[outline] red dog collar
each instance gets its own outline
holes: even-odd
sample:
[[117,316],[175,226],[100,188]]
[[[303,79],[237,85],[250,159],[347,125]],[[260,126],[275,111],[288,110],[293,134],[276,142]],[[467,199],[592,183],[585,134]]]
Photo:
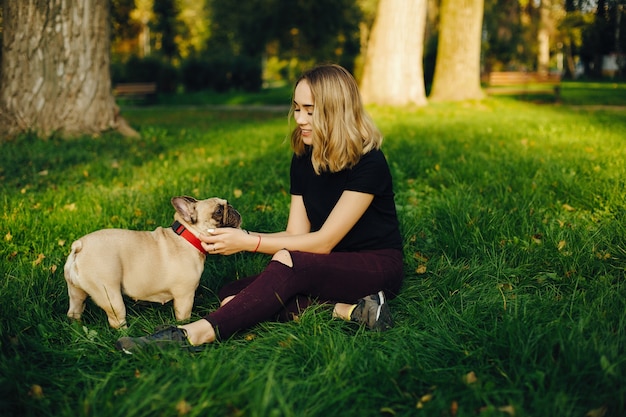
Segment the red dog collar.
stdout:
[[179,221],[174,221],[171,227],[174,232],[178,235],[182,237],[194,246],[205,255],[207,254],[206,250],[203,247],[200,240],[187,229]]

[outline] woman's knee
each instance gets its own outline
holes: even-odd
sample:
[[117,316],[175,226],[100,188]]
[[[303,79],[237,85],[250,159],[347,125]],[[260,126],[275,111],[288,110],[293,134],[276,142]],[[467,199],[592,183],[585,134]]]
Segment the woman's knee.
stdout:
[[285,249],[282,249],[274,254],[272,258],[272,259],[292,268],[293,266],[293,261],[291,255],[289,251]]

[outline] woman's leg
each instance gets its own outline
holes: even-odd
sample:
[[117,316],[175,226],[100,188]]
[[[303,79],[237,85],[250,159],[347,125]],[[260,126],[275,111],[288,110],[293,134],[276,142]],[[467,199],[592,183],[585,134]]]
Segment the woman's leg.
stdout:
[[297,252],[279,251],[274,258],[281,257],[283,262],[287,253],[291,266],[273,259],[266,269],[226,304],[204,318],[212,325],[217,337],[224,339],[238,331],[263,321],[273,319],[281,310],[286,308],[296,296],[306,295],[323,302],[352,304],[362,297],[383,290],[393,297],[399,289],[403,278],[402,256],[401,251],[392,250],[355,253],[333,253],[325,255]]

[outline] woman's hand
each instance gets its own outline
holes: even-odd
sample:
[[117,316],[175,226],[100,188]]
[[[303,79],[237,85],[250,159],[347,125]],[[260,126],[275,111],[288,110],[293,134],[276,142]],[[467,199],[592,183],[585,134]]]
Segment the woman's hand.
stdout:
[[198,238],[201,240],[203,248],[210,254],[230,255],[242,251],[248,250],[255,245],[258,238],[258,236],[254,236],[241,229],[229,228],[217,228],[215,229],[210,229],[205,233],[201,234]]

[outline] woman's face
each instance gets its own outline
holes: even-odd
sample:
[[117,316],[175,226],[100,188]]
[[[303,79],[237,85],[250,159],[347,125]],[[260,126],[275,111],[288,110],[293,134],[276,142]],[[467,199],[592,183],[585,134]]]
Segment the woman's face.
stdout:
[[312,119],[313,119],[314,102],[309,84],[306,80],[301,80],[296,87],[294,93],[294,99],[293,103],[294,109],[294,115],[295,121],[300,129],[303,142],[307,145],[311,145],[313,141]]

